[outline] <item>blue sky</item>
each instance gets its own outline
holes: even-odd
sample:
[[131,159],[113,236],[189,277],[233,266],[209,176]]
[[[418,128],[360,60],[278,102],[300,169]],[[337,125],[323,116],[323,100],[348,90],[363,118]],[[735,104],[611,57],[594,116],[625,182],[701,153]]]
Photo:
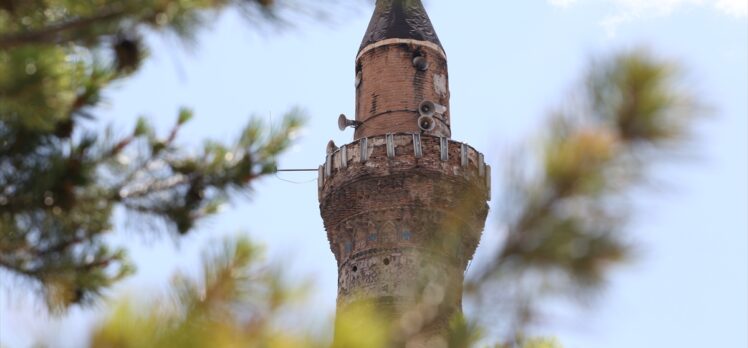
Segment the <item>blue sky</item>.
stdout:
[[[687,71],[686,84],[714,109],[714,116],[699,122],[689,158],[662,159],[653,172],[657,184],[636,191],[634,221],[627,232],[641,249],[638,261],[615,270],[607,292],[588,307],[554,306],[553,314],[536,332],[556,336],[569,348],[692,347],[748,347],[748,107],[748,3],[744,0],[615,0],[483,1],[465,2],[434,0],[425,3],[449,58],[453,137],[484,151],[493,167],[499,170],[507,152],[541,132],[547,112],[568,98],[591,59],[642,46],[660,56],[678,60]],[[334,25],[306,21],[280,33],[266,27],[261,35],[234,14],[223,15],[213,28],[201,34],[194,52],[167,38],[151,37],[152,58],[135,77],[109,91],[101,122],[131,130],[137,115],[150,115],[164,132],[174,121],[179,106],[193,107],[197,115],[180,136],[187,149],[207,138],[230,139],[251,115],[276,120],[294,105],[305,108],[311,119],[294,149],[280,160],[283,168],[313,168],[323,162],[327,140],[342,144],[352,140],[352,131],[338,132],[336,125],[337,114],[354,112],[354,59],[372,9],[365,7],[336,16]],[[258,184],[251,200],[238,200],[217,217],[202,222],[197,232],[179,241],[143,235],[121,218],[114,241],[128,246],[139,267],[138,274],[117,287],[114,295],[147,296],[165,289],[174,271],[196,272],[202,245],[226,235],[245,233],[267,246],[269,260],[282,261],[289,275],[314,281],[317,287],[308,306],[327,321],[333,314],[336,290],[336,268],[318,212],[315,173],[280,175],[298,185],[269,176]],[[37,337],[45,337],[56,347],[77,347],[102,310],[75,310],[64,320],[40,318],[38,301],[23,294],[22,285],[4,278],[0,299],[0,342],[13,348],[29,346]],[[485,257],[499,239],[502,224],[494,213],[489,219],[477,258]]]

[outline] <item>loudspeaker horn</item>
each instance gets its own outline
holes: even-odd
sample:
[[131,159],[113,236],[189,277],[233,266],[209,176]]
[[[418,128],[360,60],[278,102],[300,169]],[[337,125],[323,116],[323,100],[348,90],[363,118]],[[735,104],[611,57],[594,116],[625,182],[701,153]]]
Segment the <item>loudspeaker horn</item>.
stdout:
[[418,119],[418,124],[419,128],[423,131],[430,131],[435,129],[436,125],[435,119],[431,116],[429,116],[423,115],[425,116],[420,116]]
[[418,111],[421,116],[432,117],[436,112],[436,105],[434,102],[430,101],[422,101],[424,102],[420,103]]
[[436,115],[442,115],[447,111],[447,107],[427,100],[422,102],[419,106],[418,112],[422,116],[428,116],[432,117]]
[[357,128],[361,123],[358,121],[347,119],[347,117],[343,114],[341,114],[338,119],[338,126],[341,131],[343,131],[348,127]]
[[426,58],[422,56],[417,56],[412,61],[413,65],[417,70],[424,71],[428,70],[429,66],[429,64]]

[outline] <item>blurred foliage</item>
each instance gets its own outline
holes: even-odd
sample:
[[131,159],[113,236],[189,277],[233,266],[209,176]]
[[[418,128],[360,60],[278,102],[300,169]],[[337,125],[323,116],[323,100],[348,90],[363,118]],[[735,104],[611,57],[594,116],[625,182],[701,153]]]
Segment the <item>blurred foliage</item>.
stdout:
[[522,346],[525,348],[562,348],[562,346],[557,339],[534,338],[536,339],[530,339]]
[[469,286],[479,299],[488,303],[509,302],[515,313],[510,335],[515,342],[521,342],[526,327],[538,320],[537,305],[544,297],[569,296],[585,299],[602,289],[611,268],[631,258],[633,248],[625,233],[631,210],[627,196],[637,185],[648,184],[648,168],[659,160],[680,150],[687,144],[694,118],[705,110],[690,93],[681,87],[681,75],[676,65],[642,50],[618,55],[606,60],[593,63],[579,96],[574,95],[577,104],[569,105],[554,113],[545,136],[539,142],[540,153],[536,156],[521,151],[510,161],[503,191],[503,222],[507,225],[506,238],[498,251]]
[[[167,347],[266,347],[271,348],[298,347],[319,348],[331,346],[329,338],[320,335],[286,327],[278,320],[293,309],[294,305],[305,292],[304,288],[283,282],[279,267],[269,266],[261,260],[258,248],[245,239],[225,241],[222,248],[204,258],[202,280],[198,282],[181,276],[174,279],[172,294],[158,298],[151,298],[146,306],[127,301],[120,301],[109,315],[91,334],[90,348]],[[374,304],[360,303],[349,307],[338,313],[334,347],[380,348],[389,347],[390,323],[381,316]]]
[[[179,110],[173,130],[163,136],[158,135],[146,118],[140,119],[128,135],[112,129],[103,131],[92,122],[100,117],[98,108],[108,87],[127,78],[138,70],[148,51],[141,37],[149,32],[174,35],[187,43],[221,11],[229,8],[241,11],[252,24],[282,23],[285,15],[295,12],[296,2],[290,1],[239,0],[1,0],[0,5],[0,268],[27,281],[42,293],[50,309],[63,310],[71,304],[91,302],[112,284],[133,272],[124,250],[111,248],[102,238],[112,227],[112,211],[120,206],[132,213],[162,221],[176,234],[184,234],[191,230],[198,219],[216,212],[219,206],[235,193],[248,191],[256,178],[275,172],[275,157],[289,147],[292,136],[302,124],[300,110],[292,110],[276,128],[253,120],[239,131],[236,141],[229,143],[207,142],[197,154],[189,154],[175,143],[180,128],[194,116],[189,109]],[[322,8],[322,2],[307,9]]]
[[[330,339],[317,333],[285,327],[278,319],[295,310],[294,306],[305,292],[305,288],[286,283],[278,267],[269,266],[262,260],[260,250],[246,239],[226,240],[220,249],[205,255],[203,262],[202,280],[198,282],[182,276],[175,277],[171,293],[140,304],[127,300],[121,300],[101,323],[92,331],[89,348],[214,347],[320,348],[324,347],[345,348],[383,348],[397,346],[439,348],[460,348],[475,347],[481,336],[478,327],[461,316],[452,319],[448,340],[428,341],[424,345],[392,344],[392,324],[375,304],[362,302],[348,306],[337,314],[335,341],[331,344]],[[529,339],[517,347],[528,348],[562,348],[554,339]],[[508,348],[508,345],[495,345],[494,348]]]
[[122,302],[94,332],[89,347],[145,348],[150,347],[166,348],[171,347],[323,347],[310,338],[291,334],[286,330],[276,327],[274,320],[284,309],[298,299],[300,289],[293,289],[282,281],[277,269],[269,267],[261,262],[261,251],[243,238],[235,241],[226,241],[221,249],[205,256],[201,282],[184,277],[175,277],[172,293],[160,298],[153,298],[148,306],[137,306],[130,302]]

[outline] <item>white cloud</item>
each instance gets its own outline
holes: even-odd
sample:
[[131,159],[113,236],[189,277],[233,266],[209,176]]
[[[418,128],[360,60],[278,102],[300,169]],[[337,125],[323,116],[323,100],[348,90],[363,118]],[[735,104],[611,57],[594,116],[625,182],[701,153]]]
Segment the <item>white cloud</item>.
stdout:
[[717,9],[727,14],[732,15],[738,17],[748,17],[748,0],[718,0],[715,6]]
[[[653,18],[668,16],[678,9],[690,6],[703,6],[708,7],[728,15],[743,18],[748,17],[748,0],[595,0],[607,3],[616,9],[613,14],[606,17],[600,22],[610,35],[614,35],[616,28],[622,24],[640,19]],[[583,3],[590,3],[594,0],[548,0],[548,3],[553,6],[565,8]]]

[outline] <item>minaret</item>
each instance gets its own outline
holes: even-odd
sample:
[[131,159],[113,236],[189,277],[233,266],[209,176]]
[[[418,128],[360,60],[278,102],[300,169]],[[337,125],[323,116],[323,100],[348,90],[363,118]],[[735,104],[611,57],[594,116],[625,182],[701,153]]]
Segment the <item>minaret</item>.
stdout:
[[320,208],[330,245],[338,264],[338,312],[359,301],[369,302],[392,323],[392,346],[445,347],[449,320],[461,312],[463,274],[480,240],[488,210],[487,200],[490,196],[490,167],[485,164],[484,156],[469,145],[451,139],[447,57],[420,0],[377,0],[375,11],[356,58],[355,70],[356,108],[355,120],[347,120],[341,115],[338,126],[355,128],[354,142],[338,147],[329,147],[325,163],[319,170],[319,192]]

